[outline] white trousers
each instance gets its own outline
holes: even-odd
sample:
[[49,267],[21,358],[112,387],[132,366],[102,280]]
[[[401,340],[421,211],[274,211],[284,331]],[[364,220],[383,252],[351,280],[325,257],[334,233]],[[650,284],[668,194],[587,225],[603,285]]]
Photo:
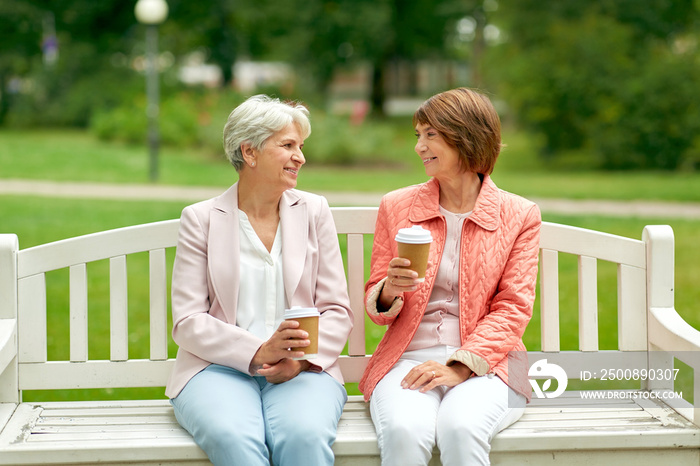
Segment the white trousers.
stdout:
[[428,465],[437,442],[443,466],[488,465],[491,440],[495,434],[517,421],[524,412],[526,399],[512,390],[498,376],[473,377],[453,388],[439,387],[426,393],[402,388],[400,382],[412,368],[430,359],[443,364],[457,348],[442,346],[407,352],[375,387],[370,402],[371,415],[376,429],[383,466]]

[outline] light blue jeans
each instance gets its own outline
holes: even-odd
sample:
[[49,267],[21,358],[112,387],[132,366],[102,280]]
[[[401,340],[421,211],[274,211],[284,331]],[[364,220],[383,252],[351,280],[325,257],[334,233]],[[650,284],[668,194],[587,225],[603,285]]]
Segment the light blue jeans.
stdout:
[[345,388],[327,373],[302,372],[292,380],[279,384],[268,383],[264,377],[254,377],[231,368],[218,365],[211,365],[191,379],[179,395],[171,400],[178,422],[187,430],[216,466],[252,466],[273,464],[277,466],[322,465],[334,465],[334,455],[331,448],[335,440],[338,422],[347,398]]

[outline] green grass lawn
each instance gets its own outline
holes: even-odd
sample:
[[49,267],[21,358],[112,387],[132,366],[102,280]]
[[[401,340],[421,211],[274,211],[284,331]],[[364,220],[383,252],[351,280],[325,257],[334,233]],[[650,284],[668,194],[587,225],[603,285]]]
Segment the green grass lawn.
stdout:
[[[688,202],[700,202],[700,173],[600,172],[585,168],[563,169],[560,164],[543,162],[532,148],[533,142],[523,133],[505,130],[504,139],[508,144],[499,158],[493,178],[504,189],[529,197],[559,197],[580,199],[657,200]],[[13,178],[122,183],[148,183],[148,154],[145,147],[99,141],[89,133],[75,130],[31,131],[0,130],[0,178]],[[311,191],[345,191],[386,192],[400,187],[425,181],[426,177],[418,156],[413,152],[414,136],[409,128],[399,140],[395,154],[391,155],[392,164],[382,163],[375,166],[329,166],[315,163],[311,157],[300,173],[299,188]],[[227,187],[237,179],[235,171],[223,158],[223,152],[214,155],[202,149],[163,147],[159,158],[160,176],[159,183],[166,185],[213,186]],[[322,135],[314,134],[306,141],[307,146]]]
[[[0,178],[14,178],[121,183],[147,183],[147,153],[145,148],[99,142],[87,133],[75,131],[8,132],[0,130]],[[546,170],[534,155],[523,135],[514,133],[503,137],[512,141],[501,157],[493,178],[502,188],[527,196],[625,200],[638,199],[700,202],[700,174],[602,173],[589,170]],[[21,248],[106,229],[178,217],[186,202],[106,201],[19,196],[0,196],[0,232],[18,233]],[[599,216],[566,216],[545,214],[543,219],[640,239],[645,224],[670,223],[676,235],[676,307],[681,315],[696,328],[700,328],[700,250],[697,246],[700,221],[645,218],[614,218]],[[392,167],[342,167],[316,166],[309,160],[300,177],[300,189],[381,192],[426,180],[416,154],[411,152],[411,138],[405,149],[406,162]],[[161,153],[161,184],[227,187],[236,179],[235,171],[220,157],[191,149],[166,148]],[[135,258],[134,268],[144,270],[136,273],[130,285],[130,298],[134,303],[130,318],[130,352],[142,358],[148,351],[147,318],[143,307],[147,301],[145,291],[145,260]],[[564,349],[574,349],[578,342],[578,319],[574,311],[577,300],[575,262],[562,257],[561,333]],[[601,263],[599,267],[601,297],[599,321],[601,349],[615,348],[617,335],[616,290],[607,283],[615,278],[616,271],[609,264]],[[52,292],[50,358],[64,358],[67,330],[67,295],[64,283],[67,275],[59,272],[48,278]],[[51,393],[50,399],[162,397],[162,389]],[[99,290],[90,295],[90,327],[98,335],[108,335],[108,300]],[[524,337],[529,349],[539,349],[539,320],[537,312]],[[90,343],[90,357],[107,357],[108,338],[101,337]],[[367,324],[368,350],[373,351],[384,329]],[[100,263],[89,270],[94,283],[104,279],[106,271]],[[45,397],[43,393],[29,393],[24,398]],[[367,265],[371,246],[366,247]],[[171,345],[171,356],[175,355],[175,346]]]

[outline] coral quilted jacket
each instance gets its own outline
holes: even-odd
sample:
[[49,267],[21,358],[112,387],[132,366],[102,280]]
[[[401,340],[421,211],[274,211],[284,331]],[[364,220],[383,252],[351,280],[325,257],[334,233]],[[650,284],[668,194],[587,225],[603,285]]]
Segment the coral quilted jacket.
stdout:
[[[531,317],[535,297],[541,217],[538,205],[523,198],[499,189],[489,177],[485,175],[475,207],[463,226],[459,266],[460,335],[462,347],[451,356],[449,361],[459,361],[469,366],[475,375],[496,374],[515,390],[530,399],[531,390],[527,377],[527,366],[522,336]],[[386,333],[372,357],[360,383],[360,389],[368,400],[377,383],[398,360],[409,344],[419,325],[429,300],[445,243],[446,223],[439,209],[439,183],[432,179],[426,183],[397,190],[384,196],[380,204],[373,246],[370,278],[365,287],[367,313],[376,324],[388,326]],[[433,236],[426,279],[417,289],[396,300],[387,312],[377,312],[376,300],[384,282],[389,261],[398,255],[394,238],[398,230],[415,224],[430,230]]]

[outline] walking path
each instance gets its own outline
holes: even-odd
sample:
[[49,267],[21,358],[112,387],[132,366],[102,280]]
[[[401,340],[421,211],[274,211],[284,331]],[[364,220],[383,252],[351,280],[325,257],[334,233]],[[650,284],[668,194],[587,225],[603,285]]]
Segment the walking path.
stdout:
[[[195,202],[216,196],[223,191],[222,187],[205,187],[129,184],[114,184],[79,182],[60,182],[13,179],[0,179],[0,195],[28,195],[52,197],[129,200],[157,200]],[[589,214],[593,215],[658,218],[675,218],[700,219],[700,203],[690,203],[647,201],[572,200],[566,199],[549,199],[531,198],[546,213],[581,215]],[[325,196],[332,206],[378,206],[383,193],[327,191],[318,193]]]

